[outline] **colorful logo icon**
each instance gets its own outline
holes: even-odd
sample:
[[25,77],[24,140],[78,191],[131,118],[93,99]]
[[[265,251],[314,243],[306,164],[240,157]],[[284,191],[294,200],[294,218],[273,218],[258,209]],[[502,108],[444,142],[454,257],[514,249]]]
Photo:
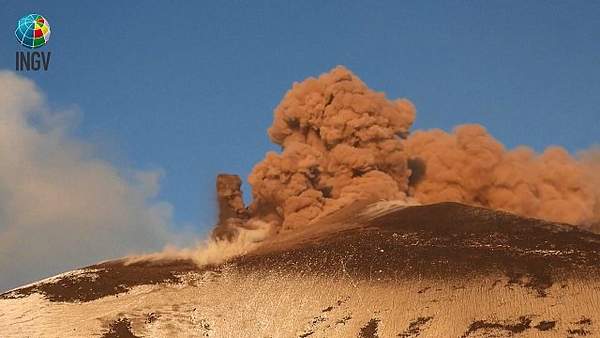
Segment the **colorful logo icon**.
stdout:
[[29,14],[18,20],[17,27],[15,31],[16,37],[20,44],[29,48],[37,48],[43,46],[49,41],[50,33],[50,26],[46,18],[37,14]]

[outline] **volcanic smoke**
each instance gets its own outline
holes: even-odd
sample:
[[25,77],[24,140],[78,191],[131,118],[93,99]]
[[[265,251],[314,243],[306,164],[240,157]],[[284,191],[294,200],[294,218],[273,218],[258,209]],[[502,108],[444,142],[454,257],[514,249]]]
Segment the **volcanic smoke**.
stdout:
[[406,99],[388,100],[384,94],[371,90],[354,74],[341,65],[316,78],[311,77],[292,86],[275,110],[273,123],[268,132],[271,140],[282,147],[281,153],[270,152],[254,167],[248,179],[252,189],[252,202],[246,209],[243,204],[237,178],[219,178],[220,221],[212,235],[223,237],[254,218],[274,225],[274,233],[309,225],[322,217],[358,201],[373,202],[384,200],[399,200],[408,203],[428,203],[451,201],[509,211],[524,216],[575,224],[591,229],[600,219],[600,150],[588,150],[574,157],[561,147],[548,147],[541,155],[526,147],[508,150],[488,133],[483,126],[472,124],[459,126],[451,133],[436,129],[408,134],[416,115],[414,105]]

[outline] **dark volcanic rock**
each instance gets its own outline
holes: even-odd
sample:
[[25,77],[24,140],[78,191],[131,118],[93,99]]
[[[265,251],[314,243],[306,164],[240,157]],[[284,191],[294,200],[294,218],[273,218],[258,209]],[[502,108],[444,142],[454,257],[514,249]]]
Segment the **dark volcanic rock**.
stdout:
[[567,277],[597,278],[600,274],[600,236],[565,224],[555,224],[496,211],[454,203],[442,203],[431,205],[407,207],[373,219],[357,227],[323,233],[302,242],[264,248],[234,260],[241,270],[265,269],[282,273],[315,274],[336,278],[343,275],[376,281],[386,281],[417,276],[435,278],[465,278],[502,273],[512,283],[531,288],[541,296],[545,296],[545,290],[558,280]]
[[111,261],[87,267],[82,270],[87,271],[93,271],[93,275],[68,275],[61,277],[50,283],[38,283],[9,292],[0,295],[0,299],[19,298],[35,293],[39,293],[45,296],[48,300],[56,302],[85,302],[108,296],[126,292],[134,286],[167,283],[176,283],[180,281],[179,275],[189,272],[199,270],[196,264],[188,260],[172,260],[166,261],[149,262],[149,261],[127,264],[123,261]]
[[399,334],[398,333],[398,337],[408,338],[412,337],[416,337],[420,335],[420,331],[422,327],[428,323],[434,317],[420,317],[410,323],[408,329]]
[[378,338],[377,332],[380,320],[373,318],[364,326],[361,329],[359,333],[359,337],[362,338]]
[[120,318],[111,323],[110,323],[108,331],[103,334],[100,338],[141,338],[135,335],[131,332],[131,325],[130,321],[126,318]]
[[541,321],[538,325],[534,326],[537,329],[541,331],[547,331],[553,329],[556,325],[556,321]]
[[[227,262],[241,273],[260,272],[274,274],[318,275],[330,279],[350,277],[376,282],[386,282],[417,277],[422,278],[465,279],[485,275],[504,275],[509,283],[531,288],[538,296],[545,296],[548,288],[564,278],[598,278],[600,270],[600,236],[565,224],[555,224],[496,211],[453,203],[442,203],[433,205],[406,207],[371,219],[357,217],[345,219],[346,222],[355,222],[354,226],[331,227],[330,231],[318,232],[279,243],[275,241],[266,242],[256,250]],[[50,283],[38,283],[2,294],[0,298],[18,298],[34,293],[42,294],[51,301],[73,302],[80,301],[84,302],[128,291],[132,286],[165,283],[179,283],[181,274],[220,268],[216,266],[199,268],[190,260],[126,263],[122,261],[111,261],[87,267],[83,270],[94,270],[94,276],[63,276]]]
[[514,323],[508,323],[490,322],[482,320],[476,321],[472,323],[467,331],[461,338],[465,338],[469,336],[474,333],[481,331],[488,333],[487,336],[491,336],[488,331],[506,331],[513,334],[521,333],[531,328],[531,319],[525,317],[521,317],[518,322]]

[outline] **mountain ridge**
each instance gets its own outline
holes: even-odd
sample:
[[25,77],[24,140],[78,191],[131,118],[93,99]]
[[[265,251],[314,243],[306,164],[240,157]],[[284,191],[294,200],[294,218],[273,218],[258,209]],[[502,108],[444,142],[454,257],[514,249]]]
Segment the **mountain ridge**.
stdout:
[[[448,337],[538,335],[563,337],[596,332],[600,283],[600,235],[570,225],[517,216],[510,213],[449,202],[427,205],[405,206],[391,203],[356,207],[329,216],[301,231],[268,238],[254,250],[221,263],[199,266],[189,259],[141,260],[132,262],[125,259],[103,262],[0,294],[0,318],[22,317],[27,306],[70,309],[90,308],[89,317],[79,318],[89,326],[85,332],[111,332],[117,326],[139,336],[194,336],[193,332],[209,336],[242,336],[248,333],[282,337],[376,336],[433,337],[444,331]],[[38,332],[17,323],[0,324],[3,332]],[[39,313],[32,323],[44,318],[53,323],[62,313],[46,314]],[[467,314],[446,313],[457,301]],[[68,324],[44,324],[47,337],[52,327],[64,329]],[[280,312],[281,301],[297,309]],[[238,328],[232,325],[238,321],[247,323]]]

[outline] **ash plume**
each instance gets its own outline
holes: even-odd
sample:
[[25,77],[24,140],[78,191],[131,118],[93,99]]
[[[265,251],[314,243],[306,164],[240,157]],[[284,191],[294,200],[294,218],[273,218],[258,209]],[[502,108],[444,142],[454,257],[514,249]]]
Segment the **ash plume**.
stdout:
[[600,192],[600,170],[597,152],[592,150],[574,157],[561,147],[548,147],[540,155],[529,148],[521,146],[509,151],[480,125],[463,125],[456,128],[452,134],[439,130],[417,131],[405,143],[411,157],[417,158],[424,163],[425,171],[422,178],[412,186],[410,194],[422,203],[431,203],[444,201],[453,201],[505,210],[524,216],[574,224],[588,225],[599,220]]
[[[409,136],[409,131],[415,118],[415,106],[406,99],[391,100],[367,87],[359,78],[344,67],[338,66],[329,72],[293,85],[275,110],[273,123],[268,132],[271,140],[281,146],[281,152],[269,152],[253,169],[248,179],[252,189],[252,200],[245,217],[273,223],[276,232],[302,227],[328,214],[358,201],[396,200],[406,204],[452,201],[509,211],[520,215],[593,227],[600,219],[600,150],[589,150],[575,156],[560,147],[550,147],[540,154],[526,147],[508,150],[480,125],[461,125],[451,133],[440,130],[418,131]],[[235,216],[236,223],[245,219]]]
[[415,108],[407,99],[389,100],[383,94],[372,91],[358,78],[345,68],[337,67],[330,72],[295,84],[275,110],[273,123],[268,132],[272,141],[282,147],[282,153],[269,152],[263,160],[254,167],[248,179],[252,189],[253,201],[249,208],[252,215],[281,225],[284,230],[304,225],[321,216],[358,200],[378,200],[407,199],[409,177],[411,172],[407,165],[408,155],[402,144],[415,118]]

